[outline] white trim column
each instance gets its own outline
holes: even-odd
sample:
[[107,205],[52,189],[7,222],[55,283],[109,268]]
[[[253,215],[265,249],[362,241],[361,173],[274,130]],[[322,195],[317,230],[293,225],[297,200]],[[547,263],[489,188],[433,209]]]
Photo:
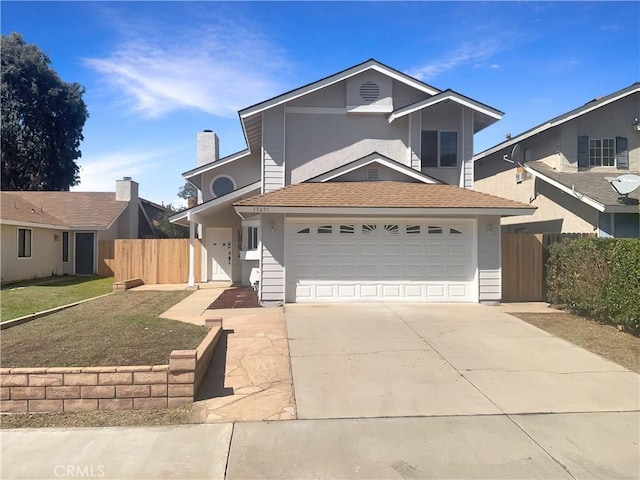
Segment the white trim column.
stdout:
[[190,237],[189,235],[189,262],[188,285],[190,287],[195,287],[195,280],[194,276],[195,268],[195,224],[192,213],[188,214]]

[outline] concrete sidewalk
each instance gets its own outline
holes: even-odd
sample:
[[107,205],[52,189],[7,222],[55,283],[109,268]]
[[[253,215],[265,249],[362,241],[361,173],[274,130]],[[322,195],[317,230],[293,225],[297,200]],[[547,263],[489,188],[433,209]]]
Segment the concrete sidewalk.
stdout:
[[2,461],[0,475],[2,479],[101,478],[108,479],[302,479],[325,478],[364,479],[548,479],[623,479],[636,480],[639,476],[638,443],[640,416],[637,412],[526,415],[498,415],[309,420],[205,425],[188,425],[167,427],[0,430]]

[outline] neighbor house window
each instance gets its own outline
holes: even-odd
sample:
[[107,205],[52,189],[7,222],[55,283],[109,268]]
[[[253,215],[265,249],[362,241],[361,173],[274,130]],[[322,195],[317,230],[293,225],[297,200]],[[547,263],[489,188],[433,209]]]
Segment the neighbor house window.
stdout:
[[247,230],[247,250],[257,250],[258,248],[258,227],[248,227]]
[[62,234],[62,258],[64,263],[68,263],[69,261],[69,232],[65,230]]
[[32,245],[32,232],[30,229],[26,229],[18,228],[18,258],[27,258],[31,257]]
[[603,139],[589,139],[589,166],[615,166],[615,140],[611,138],[605,138]]
[[456,131],[444,131],[426,130],[421,132],[421,164],[422,168],[433,167],[456,167],[458,163],[457,154],[457,146],[458,140]]

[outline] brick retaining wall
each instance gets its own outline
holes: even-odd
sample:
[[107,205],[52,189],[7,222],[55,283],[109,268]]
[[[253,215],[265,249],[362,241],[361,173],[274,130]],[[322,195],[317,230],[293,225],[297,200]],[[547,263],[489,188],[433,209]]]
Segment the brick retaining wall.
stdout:
[[195,395],[209,364],[222,330],[222,318],[206,319],[206,325],[211,329],[196,350],[176,350],[171,353],[168,365],[143,366],[84,367],[18,368],[0,368],[0,412],[74,412],[104,410],[137,410],[179,407],[193,402]]

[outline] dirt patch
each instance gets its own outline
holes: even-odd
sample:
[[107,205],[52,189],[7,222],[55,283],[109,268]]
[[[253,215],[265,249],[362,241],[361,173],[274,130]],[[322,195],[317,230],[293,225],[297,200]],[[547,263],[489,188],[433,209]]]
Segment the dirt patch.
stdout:
[[127,411],[104,411],[69,413],[32,413],[6,414],[0,415],[0,428],[4,429],[19,428],[46,428],[53,427],[57,428],[78,427],[135,426],[174,425],[192,423],[189,419],[191,405],[174,409]]
[[254,308],[261,307],[258,301],[256,291],[251,287],[234,287],[224,291],[208,308],[209,309],[247,308]]
[[635,372],[640,374],[640,338],[618,330],[616,327],[599,323],[579,316],[564,312],[558,313],[509,313],[512,315],[554,335],[569,341]]

